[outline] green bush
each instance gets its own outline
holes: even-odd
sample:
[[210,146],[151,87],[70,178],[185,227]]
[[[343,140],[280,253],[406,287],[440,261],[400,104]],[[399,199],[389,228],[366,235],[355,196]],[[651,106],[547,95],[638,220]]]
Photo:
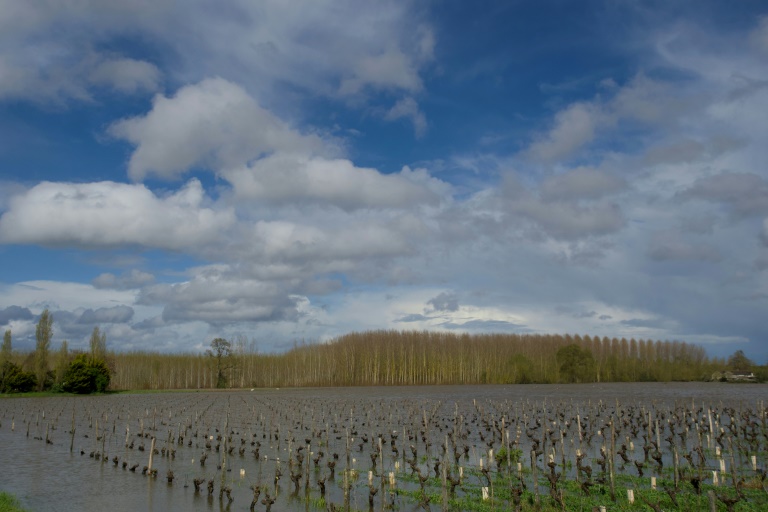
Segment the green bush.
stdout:
[[63,390],[68,392],[82,394],[88,394],[94,392],[104,392],[109,385],[110,379],[110,371],[105,362],[99,359],[95,359],[85,354],[81,354],[76,357],[69,366],[64,375],[62,386]]
[[0,391],[4,393],[21,392],[28,392],[34,389],[37,384],[37,378],[33,372],[24,371],[17,365],[11,362],[7,361],[3,364],[2,371],[2,379],[0,383]]
[[595,363],[591,351],[587,349],[583,349],[574,343],[560,348],[556,354],[556,358],[557,362],[560,366],[560,376],[562,381],[567,383],[588,382],[594,381],[595,371],[594,372]]
[[768,364],[763,366],[755,366],[753,372],[758,382],[768,382]]

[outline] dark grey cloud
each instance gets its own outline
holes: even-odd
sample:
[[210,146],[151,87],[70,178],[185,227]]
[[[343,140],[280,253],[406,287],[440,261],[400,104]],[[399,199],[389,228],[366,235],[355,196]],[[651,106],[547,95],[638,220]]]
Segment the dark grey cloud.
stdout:
[[698,159],[706,153],[706,146],[698,141],[689,139],[685,139],[665,144],[658,145],[649,149],[644,158],[645,162],[650,165],[654,165],[666,163],[684,163]]
[[139,288],[146,285],[153,283],[155,279],[152,274],[135,269],[118,276],[111,273],[103,273],[96,277],[92,282],[94,287],[102,289],[116,289],[118,290]]
[[134,310],[130,306],[120,305],[115,307],[92,309],[86,309],[77,320],[77,323],[82,324],[119,323],[125,323],[130,321],[134,314]]
[[681,197],[698,199],[721,203],[728,207],[734,216],[743,217],[768,214],[768,182],[762,177],[754,173],[736,172],[725,172],[716,175],[698,179],[689,189],[681,193]]
[[419,314],[410,314],[402,317],[394,321],[400,323],[407,323],[428,320],[429,318],[423,315]]
[[454,312],[459,309],[459,304],[457,296],[454,293],[443,292],[428,301],[427,300],[427,305],[431,307],[434,311],[443,311]]
[[457,330],[477,331],[486,332],[514,332],[519,333],[530,332],[530,329],[523,325],[501,320],[493,320],[475,319],[463,323],[447,322],[440,324],[440,326],[448,329]]
[[763,227],[761,233],[760,232],[760,237],[764,245],[768,246],[768,219],[765,219],[763,223]]
[[598,236],[610,234],[619,230],[626,224],[621,209],[615,204],[605,203],[586,205],[575,204],[567,202],[549,203],[534,200],[532,201],[522,201],[511,206],[512,211],[525,217],[532,221],[537,225],[548,235],[556,239],[569,240],[592,236]]
[[607,172],[592,168],[580,167],[565,173],[557,175],[544,181],[540,187],[539,195],[544,201],[580,200],[594,200],[624,190],[627,186],[626,182],[621,178]]
[[162,320],[167,323],[200,321],[215,325],[220,325],[236,322],[267,322],[285,320],[294,320],[298,318],[297,299],[293,294],[289,284],[277,281],[267,282],[243,278],[219,269],[205,269],[189,282],[171,285],[161,284],[149,286],[140,293],[138,303],[148,305],[163,305]]
[[[626,223],[623,212],[619,206],[603,197],[611,192],[620,190],[623,185],[607,183],[611,179],[606,175],[591,184],[585,183],[578,186],[576,191],[568,195],[567,188],[572,182],[579,183],[582,177],[562,176],[543,183],[538,191],[538,196],[519,182],[516,176],[510,174],[505,177],[501,192],[504,208],[511,220],[518,218],[528,219],[543,234],[555,239],[571,241],[590,237],[607,235],[619,231]],[[602,179],[606,182],[598,186],[598,182]],[[592,178],[585,178],[584,182],[588,182]]]
[[135,330],[153,330],[162,327],[166,325],[161,316],[157,316],[155,317],[149,318],[136,323],[131,326]]
[[722,256],[719,250],[715,247],[705,243],[688,241],[682,234],[669,231],[655,233],[651,239],[649,247],[648,254],[653,260],[660,261],[698,261],[715,263],[722,260]]
[[0,311],[0,325],[6,325],[15,320],[33,320],[35,317],[28,308],[12,305]]
[[680,220],[680,228],[683,232],[701,235],[709,235],[713,234],[716,223],[717,224],[718,220],[717,216],[709,214],[711,215],[689,216],[685,217]]
[[631,319],[627,320],[624,320],[619,323],[631,327],[638,327],[647,328],[658,329],[662,328],[666,326],[666,322],[661,319]]
[[82,315],[80,312],[76,313],[64,310],[56,310],[51,312],[53,319],[53,324],[54,340],[61,340],[65,339],[74,340],[79,340],[84,338],[92,331],[93,325],[78,322]]
[[162,318],[167,323],[202,321],[212,325],[224,325],[236,322],[258,322],[291,321],[296,320],[299,316],[295,302],[286,297],[278,302],[266,301],[257,299],[241,298],[230,300],[224,299],[211,301],[182,304],[178,303],[170,303],[163,308]]

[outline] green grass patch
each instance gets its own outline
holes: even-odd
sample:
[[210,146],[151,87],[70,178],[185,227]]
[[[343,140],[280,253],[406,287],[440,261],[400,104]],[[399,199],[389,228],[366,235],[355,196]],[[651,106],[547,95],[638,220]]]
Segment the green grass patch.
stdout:
[[327,508],[326,500],[322,496],[320,497],[314,497],[309,499],[309,504],[313,509],[320,510],[326,510]]
[[35,392],[4,393],[0,393],[0,398],[21,398],[28,397],[26,398],[45,397],[64,397],[81,396],[71,393],[56,392],[48,390],[50,391]]
[[[594,484],[589,495],[585,495],[577,481],[565,477],[558,483],[558,490],[562,492],[565,510],[590,511],[602,505],[613,511],[646,511],[651,510],[644,500],[658,505],[664,510],[676,510],[695,511],[709,509],[708,491],[712,490],[721,496],[736,497],[735,490],[727,485],[716,487],[706,480],[701,482],[699,494],[687,479],[682,479],[674,496],[677,503],[662,489],[675,487],[672,479],[657,477],[658,490],[651,489],[651,480],[649,476],[641,478],[633,475],[619,474],[615,476],[615,501],[611,497],[609,484]],[[495,510],[505,510],[512,505],[511,487],[516,487],[518,480],[513,476],[511,480],[498,474],[494,475],[490,499],[482,500],[482,488],[486,480],[471,469],[465,469],[464,483],[456,489],[455,496],[449,496],[448,509],[452,511],[489,512]],[[423,500],[425,492],[432,507],[438,507],[442,500],[441,481],[432,477],[426,481],[424,492],[416,484],[417,480],[411,475],[400,474],[397,481],[400,486],[395,490],[403,505],[416,506]],[[535,512],[562,511],[563,507],[550,495],[548,486],[544,479],[540,479],[538,502],[528,479],[527,488],[520,497],[521,510]],[[741,512],[753,512],[768,510],[768,496],[756,478],[741,489],[745,498],[736,505],[735,510]],[[629,503],[626,489],[634,489],[635,503]],[[718,501],[717,512],[725,512],[725,505]]]
[[26,512],[26,509],[22,508],[17,498],[14,496],[6,492],[0,492],[0,512]]
[[[131,395],[138,394],[157,394],[180,393],[187,393],[207,391],[215,391],[217,390],[203,389],[134,389],[132,390],[109,390],[102,394],[111,395],[122,395],[127,394]],[[97,393],[93,393],[95,396]]]
[[79,394],[48,390],[40,392],[36,391],[19,393],[0,393],[0,398],[21,398],[25,397],[29,398],[42,397],[68,397],[91,396],[98,396],[121,395],[127,394],[131,395],[138,394],[157,394],[180,393],[187,393],[233,391],[243,391],[243,389],[227,389],[223,390],[211,389],[163,389],[159,390],[143,389],[135,389],[133,390],[109,390],[100,393],[96,392],[88,394]]

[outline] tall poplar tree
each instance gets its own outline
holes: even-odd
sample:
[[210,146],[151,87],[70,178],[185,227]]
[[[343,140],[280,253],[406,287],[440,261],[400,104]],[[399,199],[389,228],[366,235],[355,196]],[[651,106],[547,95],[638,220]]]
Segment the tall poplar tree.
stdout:
[[12,349],[12,337],[11,330],[9,329],[5,331],[1,349],[0,350],[0,383],[5,377],[5,371],[6,363],[11,363]]
[[0,350],[0,368],[6,362],[11,361],[12,349],[12,333],[10,329],[5,331],[1,349]]
[[95,325],[90,340],[91,359],[104,361],[106,358],[106,333],[100,331],[99,327]]
[[48,365],[48,356],[52,334],[52,329],[53,319],[52,315],[47,308],[42,313],[36,327],[35,373],[37,378],[37,383],[38,391],[42,391],[45,387],[47,379]]
[[68,344],[67,340],[63,340],[59,349],[56,360],[55,373],[55,381],[57,385],[61,385],[64,380],[64,376],[67,370],[70,363],[69,358]]

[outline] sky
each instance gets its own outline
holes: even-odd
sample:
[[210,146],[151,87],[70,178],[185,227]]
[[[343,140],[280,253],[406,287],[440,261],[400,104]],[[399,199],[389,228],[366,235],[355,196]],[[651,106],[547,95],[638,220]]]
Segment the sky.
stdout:
[[33,349],[36,318],[47,307],[54,317],[53,348],[66,338],[71,348],[85,348],[94,325],[102,328],[112,351],[202,352],[214,337],[249,341],[259,352],[281,352],[301,343],[325,342],[348,332],[374,329],[429,330],[463,333],[567,333],[696,343],[718,358],[740,350],[762,365],[768,358],[768,8],[763,1],[511,1],[211,0],[106,2],[98,0],[0,0],[0,330],[12,330],[14,349]]

